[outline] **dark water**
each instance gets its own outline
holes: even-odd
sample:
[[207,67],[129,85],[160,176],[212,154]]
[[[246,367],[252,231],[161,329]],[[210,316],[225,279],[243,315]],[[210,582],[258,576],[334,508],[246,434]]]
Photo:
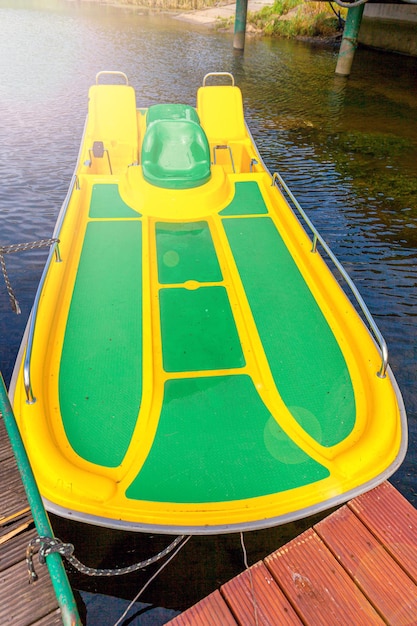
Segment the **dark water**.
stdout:
[[[351,77],[347,81],[333,76],[338,51],[303,43],[248,38],[244,57],[233,52],[231,34],[219,34],[163,16],[81,2],[0,0],[0,245],[41,239],[50,236],[75,163],[86,111],[88,88],[99,70],[116,69],[126,72],[137,93],[138,107],[169,100],[195,104],[196,91],[207,71],[231,71],[242,90],[248,121],[268,168],[280,171],[312,219],[354,279],[389,345],[391,366],[401,387],[408,413],[410,445],[406,460],[391,482],[416,506],[417,502],[417,140],[417,60],[363,49],[357,52]],[[177,609],[185,608],[243,569],[243,558],[239,535],[192,539],[172,564],[146,591],[142,600]],[[44,249],[6,256],[9,275],[23,311],[19,317],[12,313],[0,275],[0,367],[8,383],[46,255]],[[158,551],[168,540],[163,537],[146,538],[71,525],[54,518],[55,535],[75,543],[77,556],[93,565],[101,567],[130,564]],[[250,564],[312,524],[312,519],[283,527],[245,535]],[[132,598],[153,570],[119,579],[90,579],[77,574],[71,576],[76,587]]]

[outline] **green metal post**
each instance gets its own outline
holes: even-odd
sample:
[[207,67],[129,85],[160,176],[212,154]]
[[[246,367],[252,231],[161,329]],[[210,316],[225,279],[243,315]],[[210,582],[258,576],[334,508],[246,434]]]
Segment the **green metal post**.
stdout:
[[350,73],[355,51],[357,46],[359,31],[365,4],[362,4],[358,6],[350,8],[348,12],[341,44],[335,73],[342,76],[348,76]]
[[[18,429],[2,375],[0,373],[0,409],[17,463],[29,504],[31,508],[36,528],[39,535],[53,537],[53,532],[40,495],[31,466]],[[74,598],[62,561],[61,555],[57,553],[51,553],[45,558],[56,597],[61,610],[62,619],[64,626],[82,626]]]
[[248,0],[236,0],[236,11],[235,15],[234,36],[233,47],[237,50],[244,50],[245,40],[246,25],[247,15],[247,8]]

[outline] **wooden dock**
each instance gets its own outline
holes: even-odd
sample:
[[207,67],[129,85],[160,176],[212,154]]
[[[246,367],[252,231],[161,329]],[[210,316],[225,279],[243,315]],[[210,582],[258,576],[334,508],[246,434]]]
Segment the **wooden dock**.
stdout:
[[417,625],[417,511],[390,483],[386,482],[373,490],[356,498],[290,542],[227,583],[194,606],[169,622],[169,626],[264,626],[307,625],[316,626],[386,624],[394,626]]
[[23,484],[6,430],[3,418],[0,413],[0,583],[0,625],[9,624],[15,626],[62,626],[63,622],[60,610],[47,567],[37,564],[36,568],[39,580],[30,585],[25,557],[27,545],[37,534]]

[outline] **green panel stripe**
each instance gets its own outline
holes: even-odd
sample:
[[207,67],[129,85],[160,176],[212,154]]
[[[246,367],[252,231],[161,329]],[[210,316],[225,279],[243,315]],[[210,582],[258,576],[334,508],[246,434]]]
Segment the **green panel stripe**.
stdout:
[[109,467],[119,466],[130,442],[140,406],[142,389],[142,327],[141,222],[123,221],[119,222],[93,222],[88,225],[71,303],[62,353],[59,383],[59,391],[63,424],[71,446],[81,456],[90,462]]
[[329,326],[273,223],[270,218],[236,218],[223,221],[228,238],[276,385],[284,401],[302,427],[323,446],[331,446],[341,442],[351,431],[355,422],[355,400],[351,381],[344,358]]
[[190,290],[179,288],[166,288],[160,290],[160,301],[163,361],[165,370],[170,372],[207,370],[243,367],[245,362],[235,323],[225,287],[213,286]]
[[135,211],[126,204],[122,199],[119,192],[118,185],[110,184],[95,184],[92,189],[91,201],[89,215],[90,218],[136,218],[141,215]]
[[223,280],[209,228],[206,221],[188,223],[157,223],[156,228],[156,233],[159,281],[163,284],[169,284],[182,283],[192,279],[201,282],[215,282]]
[[161,502],[188,503],[223,502],[272,494],[315,482],[328,476],[328,470],[309,457],[289,439],[269,413],[248,375],[172,380],[166,382],[162,411],[154,443],[141,471],[126,491],[127,498]]
[[219,213],[223,216],[259,214],[267,214],[267,208],[262,196],[257,182],[251,181],[246,182],[237,182],[235,186],[235,194],[231,203]]

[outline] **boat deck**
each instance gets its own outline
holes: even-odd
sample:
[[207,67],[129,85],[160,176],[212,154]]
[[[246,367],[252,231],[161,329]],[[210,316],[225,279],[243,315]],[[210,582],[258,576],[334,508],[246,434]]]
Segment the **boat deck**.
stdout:
[[[88,113],[77,167],[54,232],[60,248],[51,249],[10,386],[18,426],[48,511],[74,520],[147,533],[210,534],[255,530],[288,522],[343,503],[389,478],[406,453],[406,415],[400,393],[388,365],[386,344],[357,292],[352,291],[374,338],[330,269],[333,263],[352,289],[351,281],[289,191],[295,210],[287,202],[279,173],[268,173],[246,126],[241,91],[233,85],[204,85],[197,91],[197,108],[172,102],[137,110],[134,88],[127,84],[97,84],[90,87]],[[296,216],[295,209],[309,228],[310,236]]]
[[373,624],[408,625],[417,624],[417,511],[390,483],[386,482],[373,490],[359,496],[263,560],[257,563],[188,610],[169,622],[169,626],[220,626],[288,624],[320,625],[349,624]]
[[[209,525],[213,533],[226,525],[254,529],[272,516],[301,516],[322,500],[334,507],[340,487],[356,496],[357,487],[381,473],[394,449],[391,436],[400,444],[400,429],[378,433],[381,467],[376,469],[370,439],[375,442],[374,426],[364,429],[362,421],[371,400],[358,377],[358,363],[349,351],[353,341],[370,340],[361,322],[350,344],[341,337],[343,324],[319,292],[320,307],[289,250],[272,212],[270,178],[259,173],[256,180],[231,181],[232,196],[220,213],[197,220],[166,221],[146,214],[130,198],[128,206],[115,183],[84,183],[85,201],[78,217],[81,221],[76,273],[57,264],[53,299],[58,289],[63,297],[48,309],[44,341],[54,347],[46,376],[41,352],[33,365],[34,388],[47,400],[39,418],[50,422],[41,447],[30,444],[39,438],[38,421],[32,417],[42,405],[15,404],[16,415],[28,413],[23,434],[32,464],[44,473],[45,456],[56,459],[48,469],[42,494],[51,503],[59,496],[62,506],[53,512],[82,511],[87,504],[92,514],[142,523],[144,531],[156,525],[188,534],[190,527]],[[367,362],[365,375],[381,409],[383,397],[396,405],[389,381],[376,377],[380,357],[372,342],[372,361]],[[321,258],[310,253],[311,243],[300,230],[304,251],[321,282],[330,275]],[[51,431],[56,435],[50,446],[47,440]],[[62,414],[58,421],[54,407],[58,405]],[[62,247],[63,258],[70,258],[69,252]]]
[[0,482],[1,486],[0,507],[0,623],[18,626],[49,626],[62,625],[61,611],[46,566],[37,566],[36,571],[39,577],[35,584],[29,585],[27,565],[25,559],[26,548],[32,538],[37,535],[23,485],[9,441],[3,419],[0,415]]

